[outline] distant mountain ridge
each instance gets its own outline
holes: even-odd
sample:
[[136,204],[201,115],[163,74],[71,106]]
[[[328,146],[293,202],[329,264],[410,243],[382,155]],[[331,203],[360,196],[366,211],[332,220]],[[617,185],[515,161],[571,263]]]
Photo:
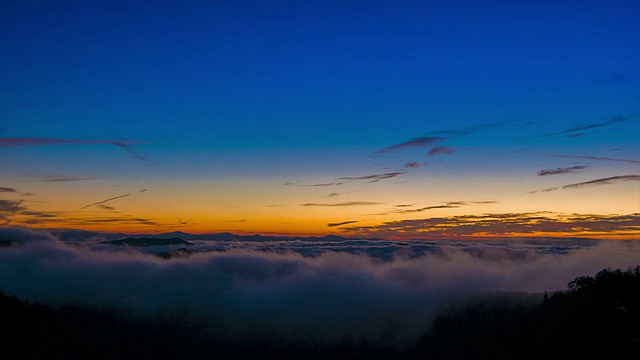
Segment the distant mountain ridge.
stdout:
[[263,241],[339,241],[356,240],[353,238],[348,238],[336,235],[314,236],[268,236],[256,234],[250,235],[239,235],[227,232],[217,233],[213,233],[193,234],[179,231],[157,234],[137,234],[135,235],[123,233],[94,232],[84,230],[66,229],[50,230],[51,234],[57,237],[62,241],[85,241],[97,239],[101,239],[100,243],[108,243],[112,241],[118,241],[130,238],[163,239],[179,239],[184,241],[203,240],[234,241],[254,241],[258,242]]
[[[250,235],[239,235],[228,232],[195,234],[179,231],[156,234],[135,234],[116,232],[104,232],[73,229],[48,229],[50,233],[62,241],[101,241],[118,240],[130,237],[159,239],[178,238],[187,241],[207,240],[218,241],[245,241],[258,242],[281,241],[298,241],[337,242],[357,240],[363,240],[374,241],[378,240],[385,241],[389,241],[382,238],[347,237],[336,235],[312,236],[287,236],[265,235],[256,234]],[[573,244],[580,243],[587,245],[594,245],[602,240],[587,238],[528,237],[506,238],[496,237],[483,239],[490,241],[533,241],[537,244],[542,244],[557,245],[561,243]],[[442,240],[471,241],[475,241],[479,239],[468,238],[470,239],[456,238],[447,239],[439,238],[432,239],[415,239],[420,240],[438,241]],[[414,240],[412,239],[403,239],[404,242]]]
[[189,246],[194,245],[182,239],[176,237],[168,238],[153,238],[145,237],[137,238],[129,237],[124,239],[103,241],[99,243],[111,245],[124,245],[144,247],[149,246],[179,245],[184,245]]

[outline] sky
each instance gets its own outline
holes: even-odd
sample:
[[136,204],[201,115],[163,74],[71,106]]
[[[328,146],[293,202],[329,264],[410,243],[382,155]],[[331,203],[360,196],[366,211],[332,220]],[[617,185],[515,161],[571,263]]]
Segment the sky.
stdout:
[[611,239],[640,239],[640,48],[640,3],[633,1],[546,2],[468,1],[295,1],[137,2],[18,1],[0,3],[0,190],[0,225],[40,228],[70,228],[137,233],[181,232],[232,232],[242,234],[327,235],[404,239],[513,237],[581,237]]

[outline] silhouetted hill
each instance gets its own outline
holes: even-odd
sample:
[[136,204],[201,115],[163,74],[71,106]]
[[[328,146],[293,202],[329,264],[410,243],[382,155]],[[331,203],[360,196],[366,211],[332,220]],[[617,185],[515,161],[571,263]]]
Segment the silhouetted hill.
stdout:
[[133,238],[129,237],[124,239],[105,241],[99,242],[103,244],[114,245],[124,245],[144,247],[147,246],[175,245],[185,245],[189,246],[193,244],[183,240],[179,238],[149,238],[145,237],[139,238]]
[[469,299],[440,313],[414,347],[407,351],[379,343],[359,342],[346,338],[329,343],[276,338],[259,334],[240,339],[232,338],[195,319],[151,318],[134,317],[107,309],[68,306],[56,308],[26,302],[0,292],[0,359],[138,359],[142,358],[165,359],[283,359],[324,359],[328,358],[351,359],[387,359],[392,358],[449,359],[638,359],[640,348],[640,267],[627,270],[603,270],[594,277],[582,276],[569,283],[568,290],[550,295],[501,293]]
[[582,276],[569,283],[567,291],[555,293],[538,301],[514,296],[489,296],[449,310],[441,314],[434,320],[430,329],[421,339],[411,354],[413,358],[430,359],[626,359],[640,359],[640,265],[634,269],[622,270],[603,270],[594,277]]
[[313,342],[297,342],[265,336],[237,339],[215,331],[205,324],[181,319],[156,317],[152,319],[119,314],[112,310],[72,306],[67,306],[57,309],[50,307],[26,302],[0,292],[0,360],[46,359],[108,359],[112,360],[131,359],[323,359],[333,358],[350,359],[387,359],[397,355],[389,349],[371,343],[355,343],[348,339],[336,344],[321,344]]

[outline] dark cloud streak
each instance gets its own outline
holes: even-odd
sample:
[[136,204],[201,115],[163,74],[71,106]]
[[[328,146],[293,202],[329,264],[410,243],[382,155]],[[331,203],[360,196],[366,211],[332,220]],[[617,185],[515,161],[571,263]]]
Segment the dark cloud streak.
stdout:
[[640,175],[624,175],[618,176],[597,179],[589,181],[579,183],[569,184],[562,187],[562,189],[575,189],[585,187],[600,185],[608,185],[621,182],[634,181],[640,181]]
[[357,221],[353,221],[354,220],[350,221],[346,221],[335,223],[328,223],[327,226],[330,227],[336,227],[345,225],[359,222]]
[[378,205],[382,203],[367,201],[351,201],[353,202],[331,203],[308,203],[302,204],[299,206],[310,207],[336,207],[357,206],[361,206]]
[[636,116],[634,115],[619,115],[613,117],[607,121],[596,123],[591,123],[578,126],[563,131],[547,134],[540,137],[545,137],[559,135],[570,134],[569,136],[578,134],[571,134],[580,131],[588,130],[592,129],[606,126],[626,121]]
[[431,156],[439,154],[451,154],[455,152],[455,149],[446,146],[443,146],[439,147],[435,147],[428,151],[427,155]]
[[541,170],[538,172],[538,176],[558,175],[559,174],[572,173],[579,170],[583,170],[589,166],[573,166],[571,167],[562,167],[554,169],[547,169]]
[[345,180],[349,181],[364,180],[370,180],[370,182],[376,182],[381,180],[393,178],[402,175],[406,173],[407,172],[390,172],[392,173],[379,174],[375,174],[363,176],[355,177],[343,177],[335,179],[337,180]]
[[537,153],[533,153],[533,155],[553,157],[561,158],[584,159],[592,160],[597,161],[603,161],[622,162],[629,163],[640,164],[640,161],[636,160],[623,159],[615,158],[604,157],[592,156],[570,155],[562,154]]
[[43,175],[45,176],[40,176],[34,177],[40,182],[69,182],[80,181],[97,180],[100,178],[94,177],[83,176],[73,175]]
[[448,138],[440,137],[419,137],[408,141],[387,147],[383,149],[379,150],[374,153],[378,154],[389,153],[389,152],[401,149],[410,148],[419,148],[431,146],[433,144],[440,141],[446,140]]
[[124,194],[122,195],[121,195],[110,198],[104,200],[89,204],[81,208],[81,209],[85,209],[91,207],[91,206],[100,205],[114,200],[126,197],[131,196],[131,194]]

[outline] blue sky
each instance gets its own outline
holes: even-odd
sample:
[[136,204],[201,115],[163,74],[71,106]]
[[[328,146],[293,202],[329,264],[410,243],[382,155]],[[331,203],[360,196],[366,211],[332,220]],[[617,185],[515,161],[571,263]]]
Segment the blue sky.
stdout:
[[[527,4],[497,1],[465,1],[193,2],[186,5],[173,2],[82,2],[32,1],[1,5],[0,12],[0,97],[0,138],[81,139],[84,143],[51,143],[39,146],[1,146],[0,163],[4,169],[0,186],[26,193],[61,194],[88,200],[99,193],[107,198],[114,194],[102,189],[123,186],[139,188],[158,183],[168,204],[185,197],[166,189],[186,186],[194,191],[220,191],[242,203],[250,192],[265,203],[251,201],[251,213],[261,225],[274,219],[255,207],[274,205],[266,194],[285,193],[283,182],[324,183],[340,178],[399,172],[408,185],[382,180],[389,187],[353,186],[350,201],[373,201],[394,193],[400,202],[430,177],[451,178],[448,184],[469,180],[456,189],[428,183],[437,193],[464,194],[467,188],[486,191],[495,178],[530,175],[524,182],[532,190],[549,185],[535,174],[544,168],[583,166],[582,177],[559,182],[556,187],[576,182],[638,174],[638,163],[547,156],[551,154],[638,160],[639,67],[640,5],[634,1],[548,2]],[[605,187],[620,204],[617,214],[640,213],[637,181]],[[430,147],[406,148],[376,156],[376,150],[450,130],[446,138]],[[73,189],[61,189],[59,183],[42,183],[43,176],[64,175],[76,179]],[[37,194],[24,201],[34,207],[43,200],[49,210],[65,208],[54,195],[38,200]],[[297,203],[311,203],[326,195],[308,192],[294,195]],[[128,212],[138,217],[147,214],[133,203]],[[425,155],[432,147],[447,147],[452,151]],[[417,193],[417,203],[439,197]],[[578,201],[572,212],[592,211]],[[221,215],[225,211],[202,206],[200,210]],[[419,167],[408,170],[403,165],[415,162]],[[506,188],[499,201],[512,197]],[[5,201],[20,201],[7,192]],[[237,190],[234,186],[246,182],[252,184]],[[539,204],[540,211],[557,209]]]

